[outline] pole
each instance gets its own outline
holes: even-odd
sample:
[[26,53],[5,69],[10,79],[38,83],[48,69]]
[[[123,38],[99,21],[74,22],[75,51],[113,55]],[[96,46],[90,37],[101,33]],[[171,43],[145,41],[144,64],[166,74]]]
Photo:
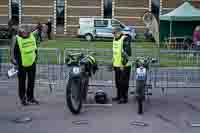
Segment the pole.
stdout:
[[170,39],[169,44],[171,45],[172,33],[172,20],[170,18]]

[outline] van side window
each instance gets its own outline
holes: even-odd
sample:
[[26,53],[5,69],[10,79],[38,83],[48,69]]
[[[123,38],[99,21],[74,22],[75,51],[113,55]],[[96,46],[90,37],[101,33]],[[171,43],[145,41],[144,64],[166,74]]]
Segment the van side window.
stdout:
[[107,27],[108,25],[108,20],[94,20],[95,27]]
[[123,30],[124,27],[121,23],[115,20],[112,20],[111,24],[112,22],[112,27],[118,26],[116,27],[120,26]]
[[120,22],[116,21],[117,20],[112,20],[112,26],[120,26],[121,25]]

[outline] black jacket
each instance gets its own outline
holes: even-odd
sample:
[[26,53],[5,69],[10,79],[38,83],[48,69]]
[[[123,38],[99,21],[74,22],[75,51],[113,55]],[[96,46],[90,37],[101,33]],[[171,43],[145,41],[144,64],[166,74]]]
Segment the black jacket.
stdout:
[[48,26],[47,32],[50,33],[52,30],[52,24],[53,23],[49,22],[45,24]]

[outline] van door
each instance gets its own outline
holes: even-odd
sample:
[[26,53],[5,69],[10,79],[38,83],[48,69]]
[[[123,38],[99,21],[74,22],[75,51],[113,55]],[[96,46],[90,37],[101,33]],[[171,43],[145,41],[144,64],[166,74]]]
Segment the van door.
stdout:
[[108,20],[100,19],[98,20],[94,20],[94,24],[97,38],[98,37],[110,37],[110,34],[112,34],[112,30],[109,29],[109,21]]

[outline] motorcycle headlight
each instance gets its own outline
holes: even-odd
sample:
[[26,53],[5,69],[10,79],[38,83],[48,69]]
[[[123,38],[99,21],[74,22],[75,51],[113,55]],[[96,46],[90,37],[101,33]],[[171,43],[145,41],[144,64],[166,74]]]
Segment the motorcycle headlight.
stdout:
[[80,68],[78,67],[74,67],[73,70],[74,75],[75,74],[79,74],[80,72]]

